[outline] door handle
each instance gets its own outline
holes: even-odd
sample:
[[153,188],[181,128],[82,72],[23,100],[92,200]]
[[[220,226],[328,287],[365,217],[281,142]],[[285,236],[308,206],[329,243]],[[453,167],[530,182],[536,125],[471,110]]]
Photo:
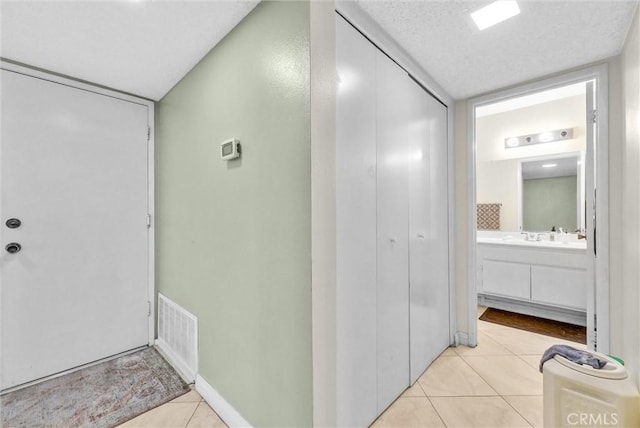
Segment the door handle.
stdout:
[[5,223],[7,227],[13,229],[17,228],[21,226],[21,220],[20,220],[16,218],[10,218]]
[[21,251],[21,246],[19,243],[13,242],[14,243],[10,243],[5,246],[6,251],[12,254],[13,254],[17,253]]

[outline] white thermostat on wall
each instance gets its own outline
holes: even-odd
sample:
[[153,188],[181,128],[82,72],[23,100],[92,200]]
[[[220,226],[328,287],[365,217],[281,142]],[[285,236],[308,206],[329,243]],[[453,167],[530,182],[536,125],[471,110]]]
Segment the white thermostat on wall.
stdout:
[[232,138],[221,143],[221,158],[224,160],[229,160],[234,159],[240,157],[241,152],[240,143],[237,139]]

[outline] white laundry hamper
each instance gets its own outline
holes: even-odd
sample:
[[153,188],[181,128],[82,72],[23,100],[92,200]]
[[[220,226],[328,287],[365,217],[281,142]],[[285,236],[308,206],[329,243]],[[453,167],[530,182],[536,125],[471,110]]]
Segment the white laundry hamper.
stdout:
[[559,355],[544,363],[543,372],[544,428],[559,427],[607,427],[640,428],[640,397],[636,386],[623,365],[611,358],[602,354],[593,352],[595,356],[608,362],[603,369],[595,369],[589,366],[577,364]]

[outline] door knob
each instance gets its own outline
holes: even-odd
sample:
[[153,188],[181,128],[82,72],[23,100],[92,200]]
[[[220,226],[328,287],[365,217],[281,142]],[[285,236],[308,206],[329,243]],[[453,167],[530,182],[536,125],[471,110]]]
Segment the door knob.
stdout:
[[5,223],[7,227],[13,229],[17,228],[21,226],[21,222],[19,219],[15,218],[10,218]]
[[7,244],[5,248],[7,252],[13,254],[17,253],[21,251],[21,245],[18,243],[12,242],[14,243],[11,243]]

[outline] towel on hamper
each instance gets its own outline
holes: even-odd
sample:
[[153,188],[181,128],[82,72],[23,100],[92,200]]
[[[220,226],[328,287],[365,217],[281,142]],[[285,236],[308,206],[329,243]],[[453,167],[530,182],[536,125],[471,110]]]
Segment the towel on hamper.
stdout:
[[567,345],[554,345],[545,351],[541,359],[539,367],[540,372],[543,372],[543,364],[557,355],[559,355],[573,362],[583,365],[588,365],[596,369],[602,369],[607,363],[607,361],[598,358],[589,352],[577,349]]

